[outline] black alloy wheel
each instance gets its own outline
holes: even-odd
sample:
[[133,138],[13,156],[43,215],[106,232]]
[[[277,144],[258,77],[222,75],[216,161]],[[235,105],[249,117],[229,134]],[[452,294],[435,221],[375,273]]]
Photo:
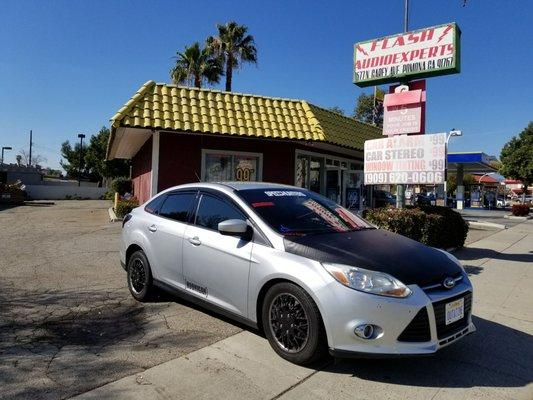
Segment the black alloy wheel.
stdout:
[[325,331],[318,308],[311,297],[300,286],[287,282],[282,282],[271,287],[265,295],[262,308],[262,323],[265,334],[273,349],[282,357],[297,364],[310,364],[324,357],[327,353],[327,343]]
[[150,266],[147,258],[143,251],[139,250],[132,254],[128,261],[127,270],[127,278],[129,291],[135,299],[139,301],[145,301],[152,297],[154,290],[152,283],[152,278]]

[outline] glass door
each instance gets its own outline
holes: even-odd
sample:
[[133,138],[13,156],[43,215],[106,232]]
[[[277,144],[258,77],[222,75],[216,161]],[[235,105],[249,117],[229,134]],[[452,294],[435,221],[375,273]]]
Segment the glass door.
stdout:
[[340,173],[340,169],[337,168],[333,169],[328,168],[326,172],[326,197],[335,202],[340,203],[341,201],[341,186]]

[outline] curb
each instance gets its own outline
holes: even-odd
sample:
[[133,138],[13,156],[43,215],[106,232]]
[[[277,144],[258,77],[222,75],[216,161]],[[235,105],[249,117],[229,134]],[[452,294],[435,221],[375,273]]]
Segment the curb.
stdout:
[[470,228],[484,230],[496,230],[507,229],[506,225],[495,223],[487,222],[471,221],[467,221]]
[[114,207],[110,207],[108,210],[109,218],[110,222],[118,222],[122,221],[122,219],[117,217],[113,208]]
[[504,218],[514,220],[520,220],[525,221],[533,218],[533,216],[520,216],[508,215],[504,215]]

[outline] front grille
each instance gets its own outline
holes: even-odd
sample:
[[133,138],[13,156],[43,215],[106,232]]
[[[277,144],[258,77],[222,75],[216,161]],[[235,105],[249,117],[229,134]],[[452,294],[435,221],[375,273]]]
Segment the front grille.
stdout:
[[398,338],[398,341],[405,342],[425,342],[431,340],[430,333],[429,320],[428,315],[427,308],[423,307],[416,315],[413,319],[400,335]]
[[[466,327],[471,310],[472,300],[472,292],[468,292],[437,302],[433,303],[433,308],[434,308],[437,332],[438,339],[441,339],[450,336]],[[445,324],[445,312],[446,304],[458,299],[464,297],[464,316],[463,318],[448,325]]]

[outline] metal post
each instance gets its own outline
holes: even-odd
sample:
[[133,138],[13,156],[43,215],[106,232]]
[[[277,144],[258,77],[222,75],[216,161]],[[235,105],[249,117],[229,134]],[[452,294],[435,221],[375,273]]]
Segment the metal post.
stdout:
[[30,135],[29,152],[29,166],[33,165],[32,164],[32,130],[30,130]]
[[409,19],[409,0],[404,0],[404,31],[406,32],[408,31]]
[[[405,185],[401,184],[397,185],[396,202],[396,207],[399,208],[403,208],[405,204]],[[404,0],[404,32],[408,32],[409,22],[409,0]],[[405,84],[409,83],[406,80]]]
[[78,177],[78,185],[80,188],[81,184],[81,169],[83,157],[82,158],[83,150],[83,138],[85,138],[85,135],[83,134],[78,134],[78,138],[80,138],[80,153],[79,158]]

